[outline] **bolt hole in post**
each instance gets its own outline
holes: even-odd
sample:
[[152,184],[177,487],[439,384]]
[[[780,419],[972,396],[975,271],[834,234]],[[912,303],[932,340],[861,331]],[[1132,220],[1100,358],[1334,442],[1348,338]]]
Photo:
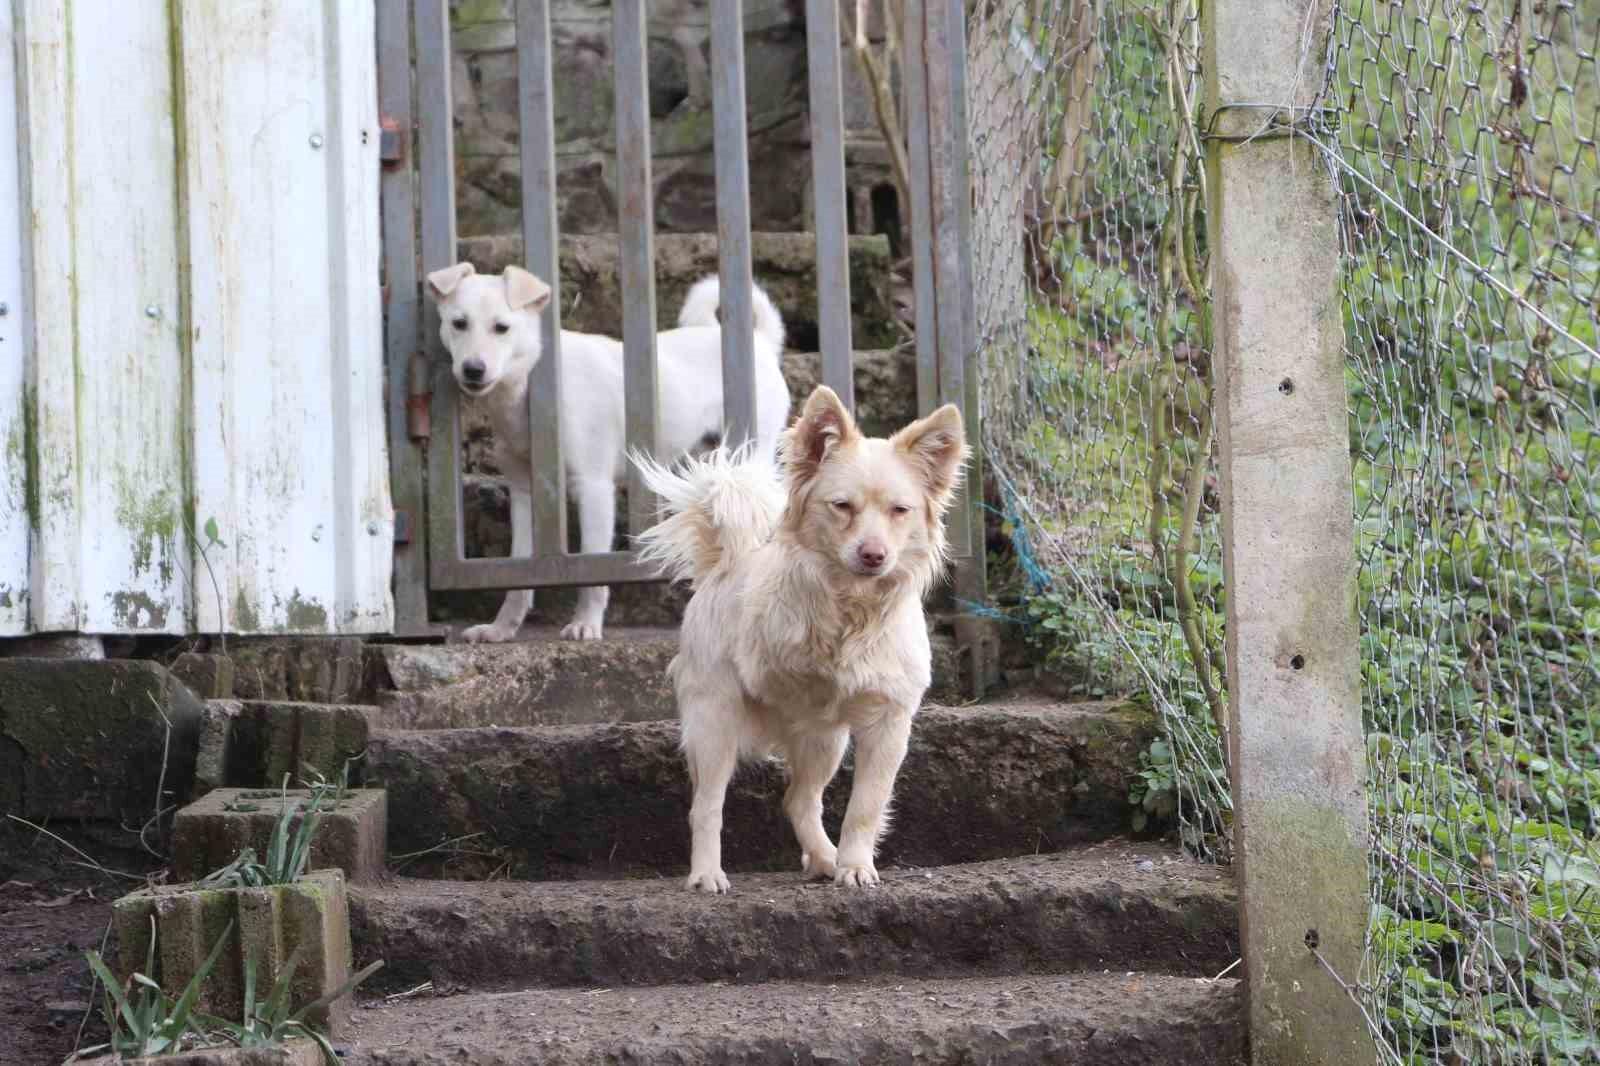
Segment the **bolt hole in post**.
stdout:
[[1317,930],[1314,928],[1306,930],[1304,941],[1308,949],[1314,951],[1318,949],[1320,942],[1320,938]]
[[1292,394],[1296,388],[1292,378],[1286,377],[1278,384],[1278,391],[1286,396]]
[[1305,665],[1305,657],[1301,654],[1294,654],[1288,662],[1292,670],[1297,671],[1301,671]]

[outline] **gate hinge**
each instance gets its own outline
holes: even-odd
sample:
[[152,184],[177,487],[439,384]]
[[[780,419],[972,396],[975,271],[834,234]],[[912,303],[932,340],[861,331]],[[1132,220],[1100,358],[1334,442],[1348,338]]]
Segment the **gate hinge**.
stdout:
[[379,154],[381,165],[386,169],[396,169],[405,161],[405,142],[399,122],[391,116],[383,114],[380,118],[380,150]]

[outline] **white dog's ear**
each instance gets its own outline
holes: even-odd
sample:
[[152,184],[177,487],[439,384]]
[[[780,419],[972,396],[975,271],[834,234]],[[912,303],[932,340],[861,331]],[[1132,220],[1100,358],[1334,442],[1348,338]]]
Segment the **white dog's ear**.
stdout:
[[475,267],[469,262],[461,262],[449,267],[438,270],[428,274],[426,279],[428,288],[436,300],[447,299],[465,278],[475,274]]
[[786,464],[797,480],[806,481],[818,471],[831,449],[860,437],[855,422],[836,394],[828,386],[819,385],[807,399],[800,415],[784,435],[783,450]]
[[931,497],[939,508],[945,506],[959,481],[963,467],[970,453],[965,441],[964,423],[959,408],[952,404],[946,404],[928,416],[907,426],[890,438],[890,443],[918,470]]
[[508,265],[502,273],[506,291],[507,302],[513,310],[523,310],[533,313],[541,312],[550,299],[551,291],[549,285],[531,273],[516,266]]

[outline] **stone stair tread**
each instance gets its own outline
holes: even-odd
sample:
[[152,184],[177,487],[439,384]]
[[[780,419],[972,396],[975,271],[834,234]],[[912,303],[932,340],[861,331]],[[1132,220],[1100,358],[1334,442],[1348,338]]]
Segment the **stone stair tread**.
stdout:
[[[600,725],[373,732],[368,744],[367,783],[389,789],[391,854],[414,853],[469,834],[483,834],[479,842],[506,849],[516,876],[537,879],[677,872],[687,860],[688,783],[674,720]],[[919,714],[895,791],[901,814],[885,838],[881,854],[887,863],[938,865],[1047,851],[1123,833],[1130,813],[1126,795],[1140,752],[1157,733],[1153,713],[1130,703],[1060,704],[1027,698],[961,708],[931,707]],[[725,811],[724,860],[729,870],[786,869],[799,861],[782,809],[783,769],[774,761],[744,765],[729,790]],[[825,821],[835,832],[849,794],[849,757],[828,793]]]
[[[608,627],[605,640],[580,642],[561,639],[558,627],[525,625],[514,641],[495,644],[373,644],[367,649],[370,700],[382,706],[391,728],[442,728],[654,720],[674,717],[677,709],[666,669],[678,646],[677,627]],[[962,694],[960,656],[951,637],[937,633],[932,636],[934,680],[929,697],[953,700]]]
[[615,1061],[640,1066],[694,1062],[741,1066],[811,1062],[895,1064],[984,1063],[999,1066],[1059,1062],[1098,1066],[1136,1062],[1150,1066],[1231,1066],[1245,1062],[1242,990],[1236,982],[1119,971],[1112,972],[950,979],[887,978],[836,984],[686,985],[647,988],[529,991],[404,999],[357,1011],[343,1061],[354,1066],[439,1066],[464,1062],[493,1066],[538,1062],[555,1066]]
[[489,989],[554,985],[667,983],[687,980],[716,981],[821,980],[889,973],[924,975],[1142,968],[1188,976],[1213,976],[1237,958],[1236,902],[1229,871],[1193,861],[1166,845],[1116,840],[1045,855],[941,867],[882,869],[883,885],[867,891],[805,881],[797,871],[734,876],[732,894],[718,897],[688,892],[678,879],[522,883],[398,880],[388,884],[351,886],[351,922],[359,962],[383,957],[385,986],[410,987],[430,979],[437,988]]

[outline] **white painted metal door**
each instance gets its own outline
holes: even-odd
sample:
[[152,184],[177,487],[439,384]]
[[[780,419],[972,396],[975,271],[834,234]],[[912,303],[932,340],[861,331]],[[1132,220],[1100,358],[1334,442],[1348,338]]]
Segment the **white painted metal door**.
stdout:
[[169,5],[15,0],[22,69],[17,145],[20,196],[7,197],[0,177],[0,236],[6,203],[20,202],[28,293],[17,321],[24,374],[0,365],[0,413],[25,429],[6,453],[0,499],[22,489],[24,519],[0,516],[0,588],[21,587],[26,609],[0,607],[0,632],[378,632],[391,628],[392,523],[384,439],[378,228],[378,132],[371,0],[187,0]]

